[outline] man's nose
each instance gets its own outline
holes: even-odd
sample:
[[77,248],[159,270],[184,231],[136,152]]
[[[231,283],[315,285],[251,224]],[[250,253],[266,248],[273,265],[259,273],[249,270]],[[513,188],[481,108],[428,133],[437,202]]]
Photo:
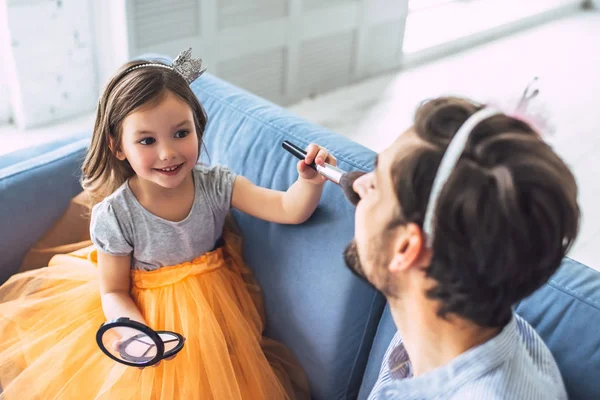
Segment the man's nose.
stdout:
[[348,200],[354,205],[358,204],[361,197],[357,191],[354,186],[359,179],[367,173],[364,172],[355,171],[344,174],[342,177],[340,184]]
[[354,181],[352,186],[354,191],[362,198],[365,196],[368,190],[368,180],[369,174],[363,174]]

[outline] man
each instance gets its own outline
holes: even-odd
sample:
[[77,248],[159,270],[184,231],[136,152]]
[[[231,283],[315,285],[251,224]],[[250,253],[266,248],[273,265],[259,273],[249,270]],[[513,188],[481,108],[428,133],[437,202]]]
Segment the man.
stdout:
[[529,324],[513,313],[512,307],[540,287],[556,270],[577,235],[579,224],[576,181],[568,168],[528,123],[466,100],[455,98],[440,98],[423,104],[416,112],[414,125],[377,157],[376,170],[355,180],[352,188],[361,197],[356,210],[355,238],[345,251],[345,260],[350,269],[386,296],[398,331],[385,354],[379,377],[370,395],[371,399],[567,399],[560,372],[549,350]]

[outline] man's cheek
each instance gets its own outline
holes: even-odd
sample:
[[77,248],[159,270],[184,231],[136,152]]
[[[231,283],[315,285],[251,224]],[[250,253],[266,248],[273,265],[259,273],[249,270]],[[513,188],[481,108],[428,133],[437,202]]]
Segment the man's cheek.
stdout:
[[363,238],[368,228],[369,228],[366,216],[362,209],[357,209],[355,220],[355,237],[359,240]]

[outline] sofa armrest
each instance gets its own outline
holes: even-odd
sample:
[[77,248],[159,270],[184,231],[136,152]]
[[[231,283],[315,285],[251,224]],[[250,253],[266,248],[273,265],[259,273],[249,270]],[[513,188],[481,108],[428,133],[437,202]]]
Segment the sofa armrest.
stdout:
[[5,281],[18,270],[24,256],[31,246],[35,244],[63,213],[74,196],[82,190],[79,181],[81,165],[90,139],[79,136],[41,145],[18,152],[6,154],[0,158],[0,255],[0,284]]

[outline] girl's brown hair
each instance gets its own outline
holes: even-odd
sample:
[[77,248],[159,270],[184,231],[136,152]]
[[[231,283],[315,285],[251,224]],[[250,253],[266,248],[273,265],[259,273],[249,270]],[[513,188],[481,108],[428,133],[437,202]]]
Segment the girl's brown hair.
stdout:
[[82,186],[89,194],[92,205],[96,204],[112,193],[130,177],[135,174],[127,160],[121,162],[116,156],[116,151],[120,149],[122,136],[122,122],[131,113],[143,106],[158,104],[169,92],[179,97],[189,105],[193,114],[196,133],[198,137],[198,155],[202,144],[202,138],[207,122],[206,112],[184,78],[172,69],[155,66],[147,66],[128,71],[129,69],[150,62],[145,60],[137,60],[126,63],[115,73],[106,86],[98,104],[95,124],[91,141],[82,169]]

